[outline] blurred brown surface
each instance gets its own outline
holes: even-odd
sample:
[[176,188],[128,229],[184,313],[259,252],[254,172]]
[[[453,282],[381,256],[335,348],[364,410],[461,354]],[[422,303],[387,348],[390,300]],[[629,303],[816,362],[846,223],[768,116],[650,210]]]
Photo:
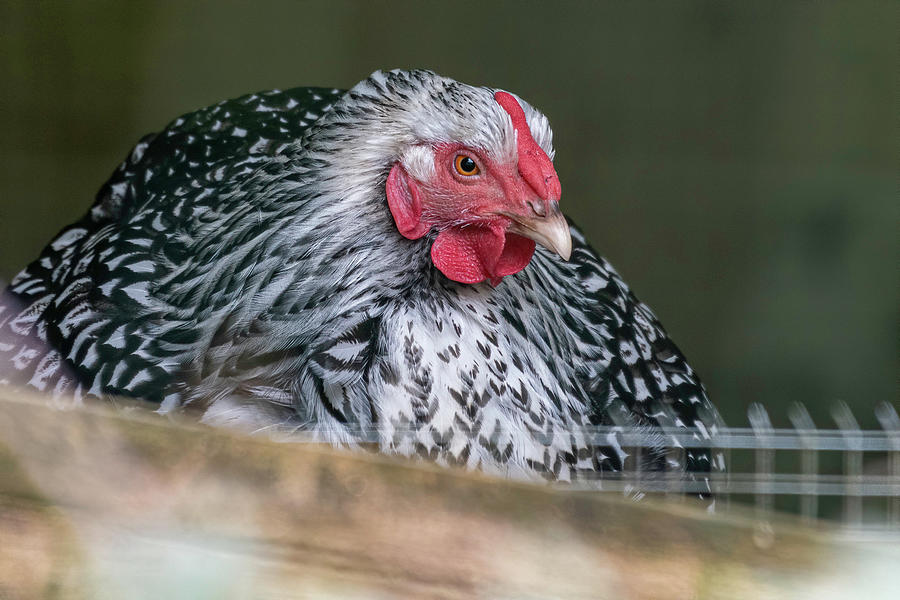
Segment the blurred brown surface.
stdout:
[[898,558],[896,549],[851,546],[830,539],[827,533],[801,530],[788,522],[777,523],[773,539],[758,534],[752,520],[711,516],[686,501],[670,504],[629,501],[615,495],[569,491],[506,481],[361,453],[346,452],[309,444],[275,442],[171,422],[143,411],[88,408],[61,410],[40,399],[0,391],[0,598],[622,598],[808,598],[848,597],[863,584],[881,590]]

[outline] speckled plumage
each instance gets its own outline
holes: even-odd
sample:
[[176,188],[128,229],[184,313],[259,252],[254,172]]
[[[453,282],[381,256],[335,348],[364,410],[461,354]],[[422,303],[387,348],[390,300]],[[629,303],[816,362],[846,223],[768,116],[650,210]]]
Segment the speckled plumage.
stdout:
[[[487,88],[473,88],[424,71],[377,73],[350,91],[311,88],[266,92],[227,101],[179,118],[160,133],[143,138],[103,188],[86,217],[66,229],[10,284],[0,315],[0,375],[63,399],[123,394],[159,402],[162,412],[196,406],[209,423],[263,430],[309,431],[323,441],[352,445],[360,440],[359,430],[376,429],[380,450],[517,476],[570,480],[635,466],[613,436],[600,446],[590,442],[579,428],[599,424],[652,429],[658,425],[714,429],[717,416],[698,379],[654,317],[573,226],[573,253],[568,263],[540,247],[528,267],[497,285],[453,283],[434,268],[427,254],[434,235],[411,241],[399,236],[385,203],[384,183],[393,162],[417,160],[410,148],[421,142],[465,141],[499,154],[515,152],[515,134]],[[673,465],[661,435],[658,451],[642,455],[643,468],[673,466],[697,473],[721,467],[709,452],[688,453],[686,463]],[[521,100],[534,139],[552,158],[551,133],[546,118]]]

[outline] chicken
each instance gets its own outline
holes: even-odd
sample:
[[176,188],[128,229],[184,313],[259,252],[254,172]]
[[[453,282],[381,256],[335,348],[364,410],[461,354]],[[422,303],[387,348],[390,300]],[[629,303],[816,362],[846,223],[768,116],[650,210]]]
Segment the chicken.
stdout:
[[[552,132],[546,117],[522,99],[505,91],[469,86],[426,71],[377,72],[348,91],[307,87],[249,95],[181,116],[160,133],[144,137],[101,190],[86,217],[63,230],[7,288],[0,321],[0,378],[77,402],[120,394],[157,402],[162,413],[195,409],[206,423],[258,431],[299,432],[336,445],[374,444],[382,451],[518,477],[589,481],[623,469],[680,469],[695,477],[721,467],[721,458],[704,449],[675,458],[660,426],[692,428],[705,437],[713,434],[718,419],[699,379],[651,312],[560,212],[561,186],[553,164]],[[642,431],[653,441],[643,454],[625,452],[616,435],[592,436],[594,425]]]

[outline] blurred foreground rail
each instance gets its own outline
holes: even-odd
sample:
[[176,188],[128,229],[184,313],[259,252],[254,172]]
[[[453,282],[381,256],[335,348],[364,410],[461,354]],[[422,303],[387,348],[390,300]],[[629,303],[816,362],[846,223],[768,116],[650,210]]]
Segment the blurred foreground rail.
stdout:
[[191,425],[177,425],[142,412],[93,408],[54,410],[46,400],[0,391],[0,599],[27,598],[609,598],[809,598],[896,597],[900,548],[895,542],[847,540],[841,529],[806,517],[807,523],[767,511],[763,530],[757,512],[733,507],[725,514],[708,514],[688,499],[631,501],[619,495],[520,483],[357,452],[345,452],[311,444],[279,443]]

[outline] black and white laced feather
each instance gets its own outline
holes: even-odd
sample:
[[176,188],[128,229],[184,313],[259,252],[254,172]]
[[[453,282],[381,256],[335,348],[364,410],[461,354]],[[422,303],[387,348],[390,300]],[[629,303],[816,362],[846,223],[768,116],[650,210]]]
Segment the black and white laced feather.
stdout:
[[[539,247],[530,265],[497,286],[455,284],[436,271],[428,255],[432,237],[409,241],[398,234],[385,202],[385,181],[392,164],[420,142],[462,141],[499,152],[516,152],[509,116],[494,102],[491,89],[471,87],[424,71],[377,72],[351,90],[302,88],[249,95],[188,114],[158,133],[144,137],[101,190],[87,216],[63,230],[9,286],[0,309],[0,379],[46,392],[64,403],[121,394],[159,402],[160,412],[199,408],[206,422],[255,430],[302,431],[331,443],[355,445],[374,432],[378,450],[519,477],[582,481],[636,466],[612,434],[602,444],[588,438],[582,428],[598,424],[655,431],[657,426],[688,427],[713,435],[718,417],[700,382],[647,306],[639,302],[608,262],[598,256],[574,226],[572,259],[567,263]],[[659,450],[641,454],[643,470],[683,469],[695,477],[722,467],[721,456],[709,451],[690,451],[680,460],[660,433]],[[546,118],[523,101],[533,137],[552,158],[551,135]]]

